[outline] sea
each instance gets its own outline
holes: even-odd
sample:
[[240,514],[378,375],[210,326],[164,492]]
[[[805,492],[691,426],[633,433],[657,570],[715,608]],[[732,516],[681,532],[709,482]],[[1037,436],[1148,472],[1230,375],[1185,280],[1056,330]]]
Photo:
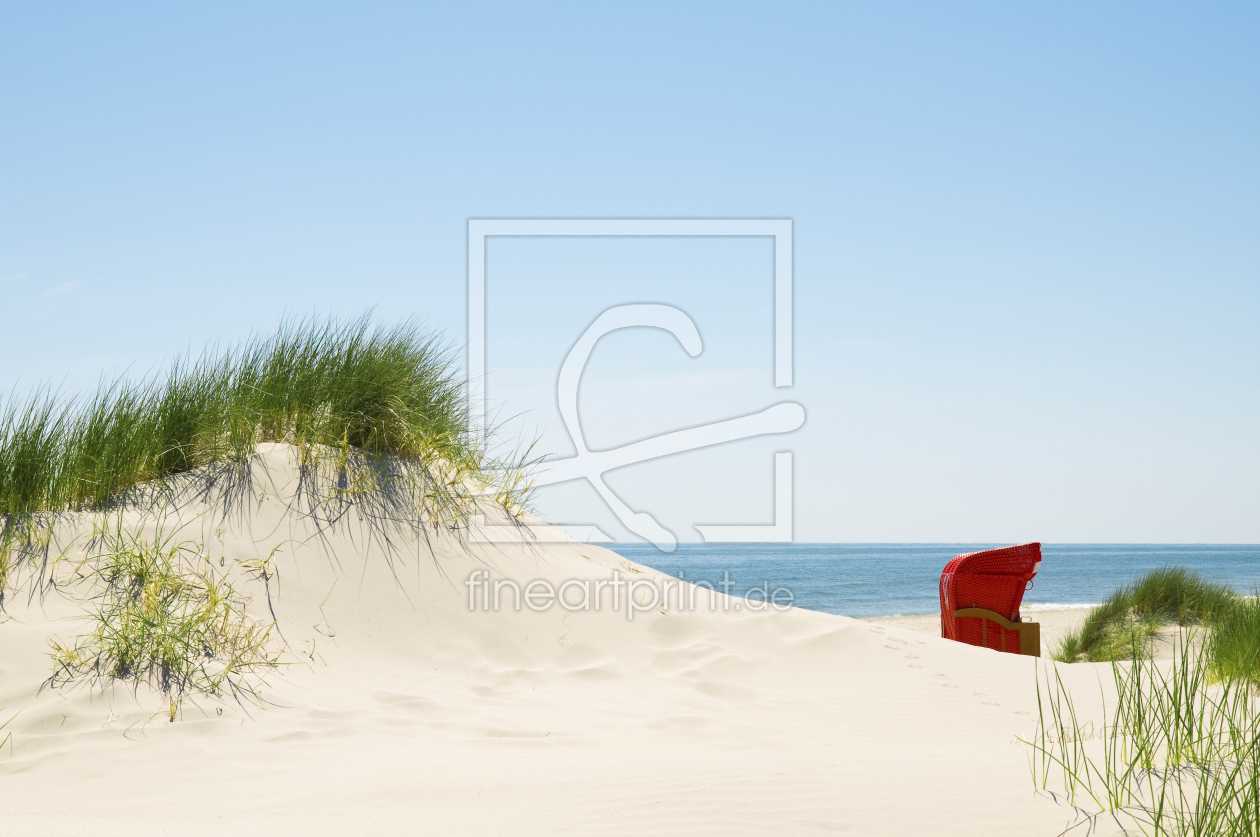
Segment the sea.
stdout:
[[[954,556],[1010,544],[706,544],[684,543],[668,554],[649,544],[608,544],[609,548],[629,559],[692,582],[706,581],[733,594],[760,598],[779,589],[790,591],[794,606],[853,617],[874,617],[939,613],[938,581],[945,564]],[[1260,545],[1114,544],[1042,544],[1043,562],[1032,589],[1024,594],[1023,609],[1029,611],[1093,606],[1119,587],[1154,568],[1177,566],[1196,571],[1210,581],[1227,584],[1248,596],[1260,589]],[[787,601],[787,593],[780,592],[776,601]]]

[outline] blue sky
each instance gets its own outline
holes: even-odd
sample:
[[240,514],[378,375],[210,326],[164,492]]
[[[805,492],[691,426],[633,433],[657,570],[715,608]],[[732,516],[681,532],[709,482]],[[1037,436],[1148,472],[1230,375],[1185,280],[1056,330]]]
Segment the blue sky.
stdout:
[[[794,399],[809,413],[802,430],[629,467],[608,477],[629,505],[655,514],[683,540],[697,540],[693,523],[770,523],[772,452],[794,450],[796,539],[807,541],[983,541],[1260,542],[1260,50],[1260,9],[1253,4],[871,4],[401,5],[7,5],[0,17],[0,386],[6,391],[50,379],[72,393],[122,369],[149,370],[183,348],[236,340],[296,312],[419,318],[463,346],[468,218],[791,218],[794,226],[796,387],[776,391],[768,377],[770,251],[763,240],[493,242],[488,259],[488,386],[510,439],[539,437],[540,450],[569,454],[554,408],[554,368],[600,308],[628,301],[668,301],[691,313],[706,341],[703,355],[690,359],[664,334],[638,330],[605,338],[583,378],[582,416],[593,445],[610,446]],[[544,515],[627,535],[586,485],[566,484],[539,495]]]

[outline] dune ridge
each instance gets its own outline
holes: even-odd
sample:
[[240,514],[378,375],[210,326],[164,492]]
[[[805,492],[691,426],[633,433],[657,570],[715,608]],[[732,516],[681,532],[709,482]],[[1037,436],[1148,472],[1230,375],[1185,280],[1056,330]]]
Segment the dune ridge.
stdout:
[[[227,827],[242,833],[643,834],[1057,834],[1072,820],[1072,812],[1032,792],[1025,749],[1014,738],[1029,734],[1035,713],[1034,660],[959,645],[897,626],[795,609],[752,611],[744,603],[702,591],[697,610],[663,608],[633,615],[615,609],[469,609],[467,579],[477,569],[520,582],[609,579],[613,573],[663,581],[665,576],[601,548],[561,539],[544,543],[485,544],[350,495],[324,507],[301,500],[300,450],[285,444],[265,444],[251,462],[247,490],[229,503],[213,491],[113,513],[137,531],[159,519],[206,548],[248,598],[248,616],[274,626],[281,666],[258,679],[258,699],[190,696],[170,721],[168,697],[149,685],[75,683],[50,687],[49,638],[74,634],[84,605],[61,584],[36,594],[79,554],[100,514],[62,515],[48,550],[67,559],[39,574],[28,564],[8,599],[0,636],[0,720],[18,711],[0,765],[0,823],[7,833],[217,834]],[[267,581],[248,569],[268,555],[274,568]]]

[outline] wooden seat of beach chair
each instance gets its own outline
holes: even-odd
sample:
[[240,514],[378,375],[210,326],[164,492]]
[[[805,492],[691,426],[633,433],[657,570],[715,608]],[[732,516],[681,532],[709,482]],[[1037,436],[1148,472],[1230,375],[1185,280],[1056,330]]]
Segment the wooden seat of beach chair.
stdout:
[[947,564],[940,579],[941,635],[945,638],[1002,652],[1040,657],[1040,627],[1038,623],[1022,621],[1019,611],[1024,593],[1039,570],[1041,561],[1040,542],[959,555]]

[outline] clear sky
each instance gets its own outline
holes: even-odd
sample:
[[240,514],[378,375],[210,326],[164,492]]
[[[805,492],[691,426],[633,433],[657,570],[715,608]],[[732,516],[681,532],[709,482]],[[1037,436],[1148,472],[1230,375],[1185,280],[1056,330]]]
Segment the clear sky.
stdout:
[[[794,451],[797,541],[977,541],[1260,542],[1260,7],[1253,3],[993,3],[451,4],[5,4],[0,28],[0,389],[52,380],[73,393],[125,368],[145,372],[179,351],[272,328],[284,314],[416,316],[463,347],[468,218],[790,218],[794,224],[796,386],[776,391],[769,370],[772,251],[766,239],[492,240],[487,259],[488,390],[509,439],[539,437],[539,451],[572,453],[555,407],[555,372],[566,351],[602,308],[626,302],[673,303],[697,321],[706,349],[692,359],[665,333],[640,330],[605,337],[583,377],[582,417],[592,447],[607,447],[796,400],[809,415],[801,430],[627,467],[607,477],[629,506],[654,514],[682,540],[698,540],[695,523],[770,523],[773,451]],[[570,483],[539,494],[543,515],[628,535],[587,484]]]

